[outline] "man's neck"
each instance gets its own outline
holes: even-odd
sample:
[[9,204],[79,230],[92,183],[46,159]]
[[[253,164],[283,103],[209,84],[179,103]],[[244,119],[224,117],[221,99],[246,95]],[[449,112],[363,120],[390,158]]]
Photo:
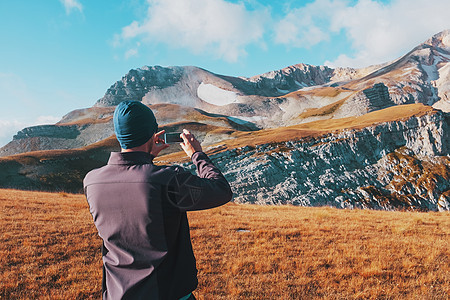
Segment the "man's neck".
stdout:
[[125,149],[121,148],[121,152],[143,152],[150,153],[152,148],[152,138],[142,145],[135,147],[127,149]]
[[149,147],[148,143],[144,143],[146,144],[132,148],[126,149],[124,149],[122,147],[121,152],[144,152],[149,153],[151,149],[149,149]]

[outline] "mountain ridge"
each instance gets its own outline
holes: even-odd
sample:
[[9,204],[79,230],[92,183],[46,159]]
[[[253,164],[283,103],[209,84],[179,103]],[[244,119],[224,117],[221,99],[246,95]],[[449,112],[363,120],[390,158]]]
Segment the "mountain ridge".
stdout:
[[[236,196],[234,201],[240,203],[309,205],[316,206],[333,206],[343,208],[362,208],[400,210],[450,210],[449,188],[450,160],[448,153],[450,145],[449,135],[450,115],[421,104],[391,107],[362,116],[339,120],[337,124],[321,121],[276,129],[266,129],[257,136],[241,133],[232,138],[204,148],[206,152],[230,181]],[[26,189],[64,189],[71,192],[80,192],[83,173],[103,165],[109,156],[110,151],[117,151],[119,147],[116,139],[112,138],[80,149],[68,150],[52,150],[31,152],[0,158],[0,169],[11,171],[7,173],[0,172],[0,181],[19,184]],[[170,164],[177,162],[187,169],[194,168],[181,152],[159,156],[155,162],[159,164]],[[398,119],[387,121],[393,110],[401,110]],[[401,186],[399,182],[410,182]]]
[[[381,209],[450,210],[450,195],[448,181],[450,176],[449,163],[450,30],[443,30],[393,62],[357,69],[313,66],[301,63],[247,78],[221,75],[193,66],[179,67],[146,66],[131,70],[112,85],[93,107],[70,111],[55,125],[37,126],[22,129],[6,147],[0,148],[1,186],[31,189],[65,189],[78,192],[82,178],[88,170],[105,164],[110,151],[118,151],[119,147],[113,133],[112,116],[115,107],[120,101],[133,99],[141,101],[152,108],[161,127],[170,132],[188,128],[200,139],[205,150],[224,170],[236,195],[235,201],[264,204],[330,205],[338,207],[355,207]],[[183,163],[185,159],[179,149],[171,147],[155,160],[161,163]],[[336,178],[341,178],[343,183],[337,183]],[[354,166],[350,172],[347,166]]]

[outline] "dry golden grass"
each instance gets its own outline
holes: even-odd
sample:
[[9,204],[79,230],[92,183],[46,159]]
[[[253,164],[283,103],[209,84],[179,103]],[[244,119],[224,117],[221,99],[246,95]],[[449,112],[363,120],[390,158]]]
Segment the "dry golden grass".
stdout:
[[[68,114],[69,118],[73,121],[65,122],[60,122],[55,125],[80,125],[91,124],[104,123],[108,122],[112,119],[112,115],[114,111],[115,107],[89,107],[91,108],[79,109],[73,111]],[[105,117],[105,115],[110,115],[109,117]]]
[[92,296],[96,298],[100,298],[101,283],[97,278],[101,278],[100,243],[86,204],[82,196],[62,193],[50,193],[28,192],[9,190],[0,190],[0,209],[1,213],[0,238],[0,290],[0,299],[85,299]]
[[[203,221],[205,212],[191,213],[191,225],[194,229],[192,235],[200,269],[200,286],[198,292],[199,298],[212,299],[311,299],[315,298],[338,299],[376,299],[381,298],[404,299],[446,299],[450,294],[450,280],[448,239],[450,232],[450,215],[434,213],[410,213],[351,210],[341,210],[326,208],[268,207],[230,205],[207,213],[209,222]],[[249,232],[238,232],[242,228]]]
[[330,104],[322,107],[320,108],[315,108],[309,109],[304,112],[297,117],[298,118],[304,119],[309,117],[320,116],[324,116],[329,115],[333,113],[341,107],[344,102],[348,99],[348,97]]
[[301,90],[290,93],[284,96],[285,97],[300,98],[307,95],[309,96],[324,97],[337,97],[340,93],[349,91],[347,90],[343,90],[342,88],[330,87],[319,87],[309,90]]
[[[228,204],[216,209],[189,213],[193,245],[197,260],[200,284],[194,294],[200,299],[433,299],[448,299],[450,292],[450,263],[448,242],[450,234],[450,213],[425,213],[342,210],[327,208],[306,208],[287,206],[264,206]],[[100,298],[101,270],[100,240],[93,225],[84,196],[61,193],[28,192],[12,190],[0,190],[1,229],[0,260],[0,299],[73,299]]]

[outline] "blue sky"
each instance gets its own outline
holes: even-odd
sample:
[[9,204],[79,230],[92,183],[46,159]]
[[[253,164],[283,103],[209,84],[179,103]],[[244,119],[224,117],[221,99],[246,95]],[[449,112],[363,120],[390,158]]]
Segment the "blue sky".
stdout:
[[95,1],[82,0],[8,1],[0,1],[0,100],[3,108],[0,112],[0,146],[6,144],[18,130],[30,125],[54,123],[73,109],[89,107],[102,97],[108,88],[131,69],[149,65],[194,65],[219,74],[248,77],[299,63],[318,65],[361,67],[393,60],[440,31],[450,28],[450,1],[446,0],[309,0],[305,1],[253,0],[123,0]]

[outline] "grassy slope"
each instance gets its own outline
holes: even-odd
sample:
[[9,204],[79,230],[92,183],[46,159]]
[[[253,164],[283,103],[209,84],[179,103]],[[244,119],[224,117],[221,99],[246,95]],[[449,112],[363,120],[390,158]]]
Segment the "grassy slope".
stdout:
[[[413,116],[419,116],[436,111],[432,107],[421,104],[410,104],[408,105],[400,105],[369,113],[359,117],[351,117],[339,119],[316,121],[292,126],[261,130],[254,132],[244,132],[236,131],[231,135],[233,139],[225,140],[219,143],[223,145],[222,150],[238,148],[248,145],[255,146],[253,145],[292,140],[298,140],[308,137],[317,137],[335,131],[346,129],[360,129],[382,123],[393,121],[406,120]],[[52,150],[29,152],[0,158],[0,162],[5,161],[17,161],[22,162],[22,160],[31,158],[35,160],[46,159],[65,156],[72,157],[87,150],[92,151],[99,148],[108,148],[119,147],[115,137],[111,137],[107,139],[80,149],[66,150]],[[160,129],[179,130],[185,125],[184,127],[200,130],[211,130],[220,133],[232,132],[230,129],[209,125],[200,124],[196,127],[196,123],[182,122],[163,125]],[[174,154],[165,155],[163,160],[183,160],[185,155],[182,151]]]
[[[328,133],[346,129],[361,129],[381,123],[406,120],[414,116],[421,116],[434,113],[435,111],[432,107],[421,104],[409,104],[390,107],[385,109],[372,112],[362,116],[327,120],[316,121],[292,126],[261,130],[254,132],[238,132],[232,135],[234,139],[227,140],[220,142],[221,146],[219,151],[238,148],[248,145],[253,146],[260,144],[274,143],[292,140],[298,140],[310,137],[318,137]],[[179,152],[160,157],[159,159],[163,161],[180,161],[184,159],[184,153]]]
[[[37,151],[0,158],[0,165],[5,171],[0,173],[1,187],[6,187],[77,192],[82,190],[81,181],[86,173],[90,170],[104,165],[107,161],[110,151],[115,151],[119,149],[117,141],[113,136],[102,141],[80,149]],[[331,132],[346,129],[359,129],[390,121],[405,120],[411,117],[434,113],[436,111],[431,107],[420,104],[412,104],[392,107],[369,113],[363,116],[311,122],[292,126],[248,132],[240,131],[218,126],[201,124],[194,122],[182,122],[167,124],[160,127],[172,131],[186,127],[193,130],[197,130],[200,134],[208,133],[219,136],[229,135],[230,139],[224,140],[210,147],[205,147],[206,153],[211,154],[248,145],[253,146],[260,144],[276,143],[291,140],[298,140],[306,138],[315,138]],[[163,163],[168,163],[189,161],[178,145],[172,145],[170,151],[176,152],[167,154],[163,153],[155,160]],[[13,170],[12,174],[9,170]]]
[[[189,213],[193,245],[196,256],[200,283],[195,295],[199,299],[311,299],[315,298],[338,299],[372,299],[381,298],[404,299],[445,299],[450,293],[450,252],[448,246],[450,234],[450,213],[416,213],[306,208],[286,206],[258,206],[229,204],[216,209]],[[71,299],[100,298],[101,272],[100,240],[97,235],[84,196],[61,193],[47,193],[0,190],[0,299],[29,299],[42,298]]]

